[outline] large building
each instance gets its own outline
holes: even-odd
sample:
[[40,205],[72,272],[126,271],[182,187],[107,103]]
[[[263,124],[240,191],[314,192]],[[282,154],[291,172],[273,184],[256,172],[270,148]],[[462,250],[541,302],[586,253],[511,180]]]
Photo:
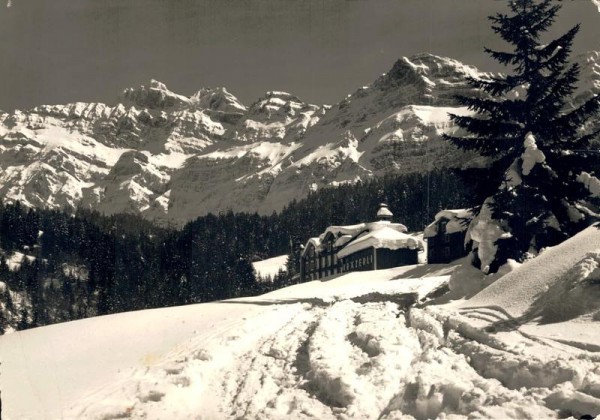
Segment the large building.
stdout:
[[300,268],[302,281],[314,280],[323,278],[340,273],[356,271],[376,270],[418,263],[418,252],[424,249],[423,242],[419,239],[406,233],[408,229],[403,224],[391,222],[393,215],[386,205],[382,204],[377,213],[378,221],[346,226],[330,226],[320,236],[309,239],[302,252]]

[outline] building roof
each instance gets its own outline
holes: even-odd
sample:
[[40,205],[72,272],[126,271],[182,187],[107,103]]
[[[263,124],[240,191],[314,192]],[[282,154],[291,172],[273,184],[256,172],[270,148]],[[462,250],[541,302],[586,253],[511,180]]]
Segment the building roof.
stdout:
[[310,247],[311,243],[315,248],[315,252],[319,252],[321,245],[321,241],[319,237],[314,237],[309,239],[306,245],[302,251],[302,255],[304,255]]
[[334,248],[338,250],[337,254],[340,259],[356,252],[370,247],[379,248],[388,248],[394,250],[402,248],[415,249],[423,249],[423,242],[419,239],[406,234],[407,230],[406,226],[400,223],[393,223],[389,220],[393,215],[385,204],[381,204],[377,214],[380,220],[372,222],[341,226],[330,226],[318,237],[314,237],[309,239],[302,253],[303,256],[308,250],[312,244],[317,254],[323,251],[325,246],[324,242],[327,237],[332,237]]
[[353,239],[353,236],[348,234],[344,235],[342,235],[334,242],[334,246],[337,248],[341,247]]
[[446,233],[453,233],[465,231],[467,228],[474,215],[471,209],[448,209],[440,211],[436,215],[434,221],[425,228],[423,236],[425,238],[436,236],[438,233],[439,222],[443,220],[448,220],[446,227]]
[[343,258],[359,251],[370,248],[385,248],[393,250],[402,249],[423,249],[423,242],[418,238],[409,235],[396,229],[390,224],[384,224],[380,222],[370,224],[371,230],[350,242],[338,252],[338,258]]
[[331,233],[335,236],[342,235],[348,235],[355,236],[366,229],[368,223],[361,223],[359,224],[343,226],[329,226],[325,231],[320,237],[323,238],[327,233]]

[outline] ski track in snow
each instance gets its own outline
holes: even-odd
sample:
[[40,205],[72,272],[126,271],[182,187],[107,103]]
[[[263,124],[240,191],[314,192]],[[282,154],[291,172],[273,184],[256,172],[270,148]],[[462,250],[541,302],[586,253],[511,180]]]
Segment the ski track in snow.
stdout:
[[275,304],[247,319],[230,321],[179,346],[160,362],[150,367],[134,371],[119,383],[102,389],[77,403],[66,417],[110,420],[119,418],[150,419],[176,418],[213,419],[282,419],[286,418],[353,419],[422,419],[456,415],[460,418],[555,418],[559,416],[580,415],[600,409],[600,356],[557,343],[549,343],[517,331],[498,332],[496,339],[471,323],[509,322],[499,309],[471,309],[454,314],[434,307],[406,309],[391,301],[359,302],[347,299],[330,302]]

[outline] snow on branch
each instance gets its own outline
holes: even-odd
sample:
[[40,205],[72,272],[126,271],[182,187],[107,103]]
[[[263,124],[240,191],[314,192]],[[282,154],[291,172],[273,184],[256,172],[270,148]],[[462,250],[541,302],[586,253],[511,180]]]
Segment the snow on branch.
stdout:
[[485,201],[479,213],[475,218],[470,225],[465,240],[465,244],[472,240],[476,249],[477,255],[481,263],[481,271],[486,274],[490,272],[490,267],[495,258],[498,250],[497,240],[510,238],[512,234],[501,227],[501,222],[493,218],[492,211],[492,207],[494,203],[493,197],[488,197]]
[[583,183],[593,197],[600,197],[600,180],[594,176],[586,172],[582,172],[577,176],[577,181]]
[[535,165],[541,163],[545,162],[546,158],[543,152],[538,149],[535,138],[532,133],[528,133],[525,139],[524,144],[525,150],[522,156],[522,175],[528,176],[531,171]]

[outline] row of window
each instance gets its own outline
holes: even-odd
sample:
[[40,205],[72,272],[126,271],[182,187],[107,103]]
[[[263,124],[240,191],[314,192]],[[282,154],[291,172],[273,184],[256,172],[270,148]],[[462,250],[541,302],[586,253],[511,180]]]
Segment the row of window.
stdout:
[[[337,267],[338,260],[337,255],[329,255],[316,258],[311,258],[306,260],[304,266],[305,276],[313,280],[323,277],[326,277],[340,272],[340,268],[342,272],[353,271],[353,270],[362,268],[373,264],[373,255],[369,255],[364,257],[358,258],[354,260],[345,262],[341,267]],[[319,266],[316,264],[322,264]]]
[[[333,242],[332,241],[328,241],[326,244],[326,248],[329,253],[333,252],[334,250]],[[310,258],[314,258],[316,254],[316,252],[314,246],[311,246],[311,247],[307,252]]]
[[304,275],[304,276],[313,280],[319,279],[320,278],[327,277],[338,273],[341,271],[336,267],[333,268],[320,271],[318,270],[310,271],[306,271]]
[[307,271],[312,271],[316,269],[320,269],[335,266],[338,262],[338,258],[336,254],[329,255],[318,257],[314,257],[307,259],[305,263],[305,267]]

